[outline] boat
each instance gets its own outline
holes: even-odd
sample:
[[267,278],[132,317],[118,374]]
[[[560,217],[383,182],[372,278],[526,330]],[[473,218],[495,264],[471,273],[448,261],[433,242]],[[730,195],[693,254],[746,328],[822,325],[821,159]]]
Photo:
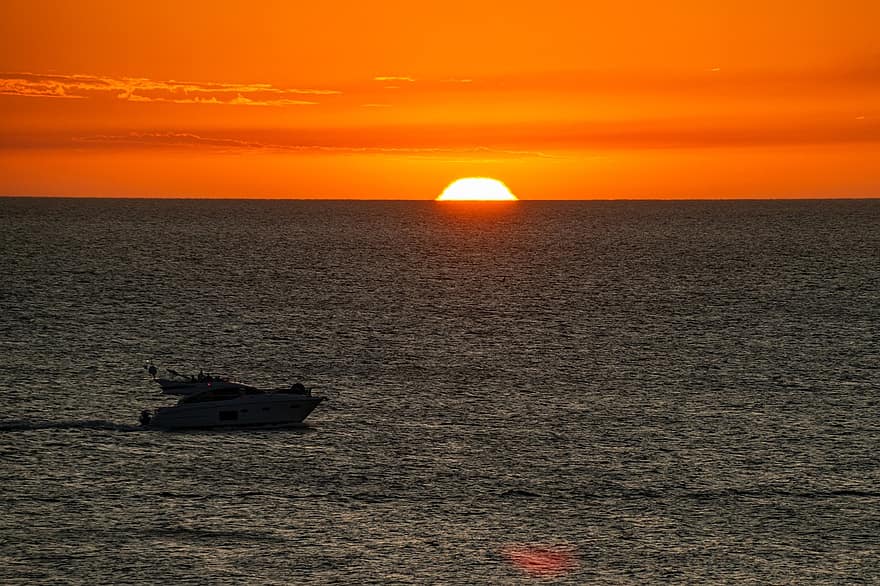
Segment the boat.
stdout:
[[216,387],[203,390],[181,397],[176,405],[156,408],[153,412],[145,410],[141,413],[140,422],[144,427],[170,430],[227,427],[264,426],[280,426],[301,423],[326,397],[312,396],[311,390],[298,383],[288,388],[266,390],[248,386],[236,387]]

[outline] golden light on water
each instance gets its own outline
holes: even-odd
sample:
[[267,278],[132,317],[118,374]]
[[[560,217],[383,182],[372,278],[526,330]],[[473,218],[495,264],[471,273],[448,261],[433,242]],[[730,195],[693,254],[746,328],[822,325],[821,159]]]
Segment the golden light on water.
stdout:
[[437,197],[435,201],[514,201],[518,200],[504,183],[496,179],[481,177],[471,177],[456,180],[444,189],[441,195]]
[[579,566],[575,550],[567,546],[527,545],[511,545],[503,549],[504,556],[517,568],[527,575],[544,578],[557,577],[573,572]]

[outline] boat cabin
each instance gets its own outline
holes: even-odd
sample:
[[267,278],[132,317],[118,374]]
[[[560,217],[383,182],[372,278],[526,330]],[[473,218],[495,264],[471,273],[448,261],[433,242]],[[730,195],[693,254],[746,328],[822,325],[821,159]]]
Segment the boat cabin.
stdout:
[[188,404],[206,402],[231,400],[244,395],[251,395],[264,394],[263,390],[250,387],[242,387],[238,388],[213,388],[191,395],[182,398],[178,404]]

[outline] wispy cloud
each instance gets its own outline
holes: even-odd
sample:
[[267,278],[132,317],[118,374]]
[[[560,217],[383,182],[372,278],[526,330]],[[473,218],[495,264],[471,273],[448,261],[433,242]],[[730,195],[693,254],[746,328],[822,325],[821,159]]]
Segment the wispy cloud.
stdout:
[[[751,97],[764,100],[772,96],[813,97],[826,97],[830,94],[853,94],[857,92],[877,92],[880,88],[880,56],[870,61],[832,64],[826,66],[758,69],[717,67],[698,69],[641,70],[635,69],[560,70],[520,73],[510,73],[481,77],[478,84],[482,90],[512,93],[535,92],[550,94],[610,95],[617,97],[642,97],[648,95],[691,96],[698,95],[704,99]],[[442,81],[447,82],[468,80],[450,78]]]
[[344,154],[392,154],[414,156],[429,156],[433,158],[439,155],[461,156],[488,155],[497,158],[559,158],[541,151],[495,148],[484,146],[409,146],[330,144],[336,141],[332,138],[313,142],[274,142],[225,137],[215,137],[186,132],[130,132],[123,134],[105,134],[74,137],[73,142],[81,146],[104,147],[128,146],[140,148],[207,148],[220,152],[234,152],[297,153],[322,152]]
[[103,97],[108,97],[135,102],[161,102],[183,104],[200,104],[254,106],[316,105],[315,99],[305,99],[301,96],[321,96],[341,94],[339,90],[286,88],[263,83],[187,82],[173,80],[161,81],[143,78],[99,76],[74,74],[42,74],[26,73],[0,73],[0,95],[27,97],[80,99]]
[[277,129],[243,129],[232,132],[167,128],[154,130],[97,132],[43,131],[18,131],[0,132],[0,149],[193,149],[205,152],[272,153],[394,154],[418,157],[454,157],[471,160],[474,156],[504,158],[566,158],[571,152],[646,149],[690,149],[833,145],[848,144],[880,144],[880,118],[868,116],[825,116],[810,121],[794,118],[769,123],[764,119],[744,119],[711,123],[697,119],[647,120],[625,123],[507,124],[452,127],[448,125],[382,125],[353,128],[308,127]]
[[373,77],[374,81],[383,81],[381,82],[393,81],[414,82],[417,80],[415,78],[407,76],[377,76]]

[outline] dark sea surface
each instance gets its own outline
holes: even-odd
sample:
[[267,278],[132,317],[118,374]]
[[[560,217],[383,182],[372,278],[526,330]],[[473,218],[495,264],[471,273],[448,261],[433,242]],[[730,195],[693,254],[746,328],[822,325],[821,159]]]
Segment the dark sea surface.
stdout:
[[[880,201],[538,202],[478,205],[420,202],[0,199],[0,584],[549,584],[880,584]],[[145,360],[178,370],[219,372],[264,387],[301,381],[328,398],[301,427],[277,430],[166,432],[139,429],[138,412],[169,403],[142,368]]]

